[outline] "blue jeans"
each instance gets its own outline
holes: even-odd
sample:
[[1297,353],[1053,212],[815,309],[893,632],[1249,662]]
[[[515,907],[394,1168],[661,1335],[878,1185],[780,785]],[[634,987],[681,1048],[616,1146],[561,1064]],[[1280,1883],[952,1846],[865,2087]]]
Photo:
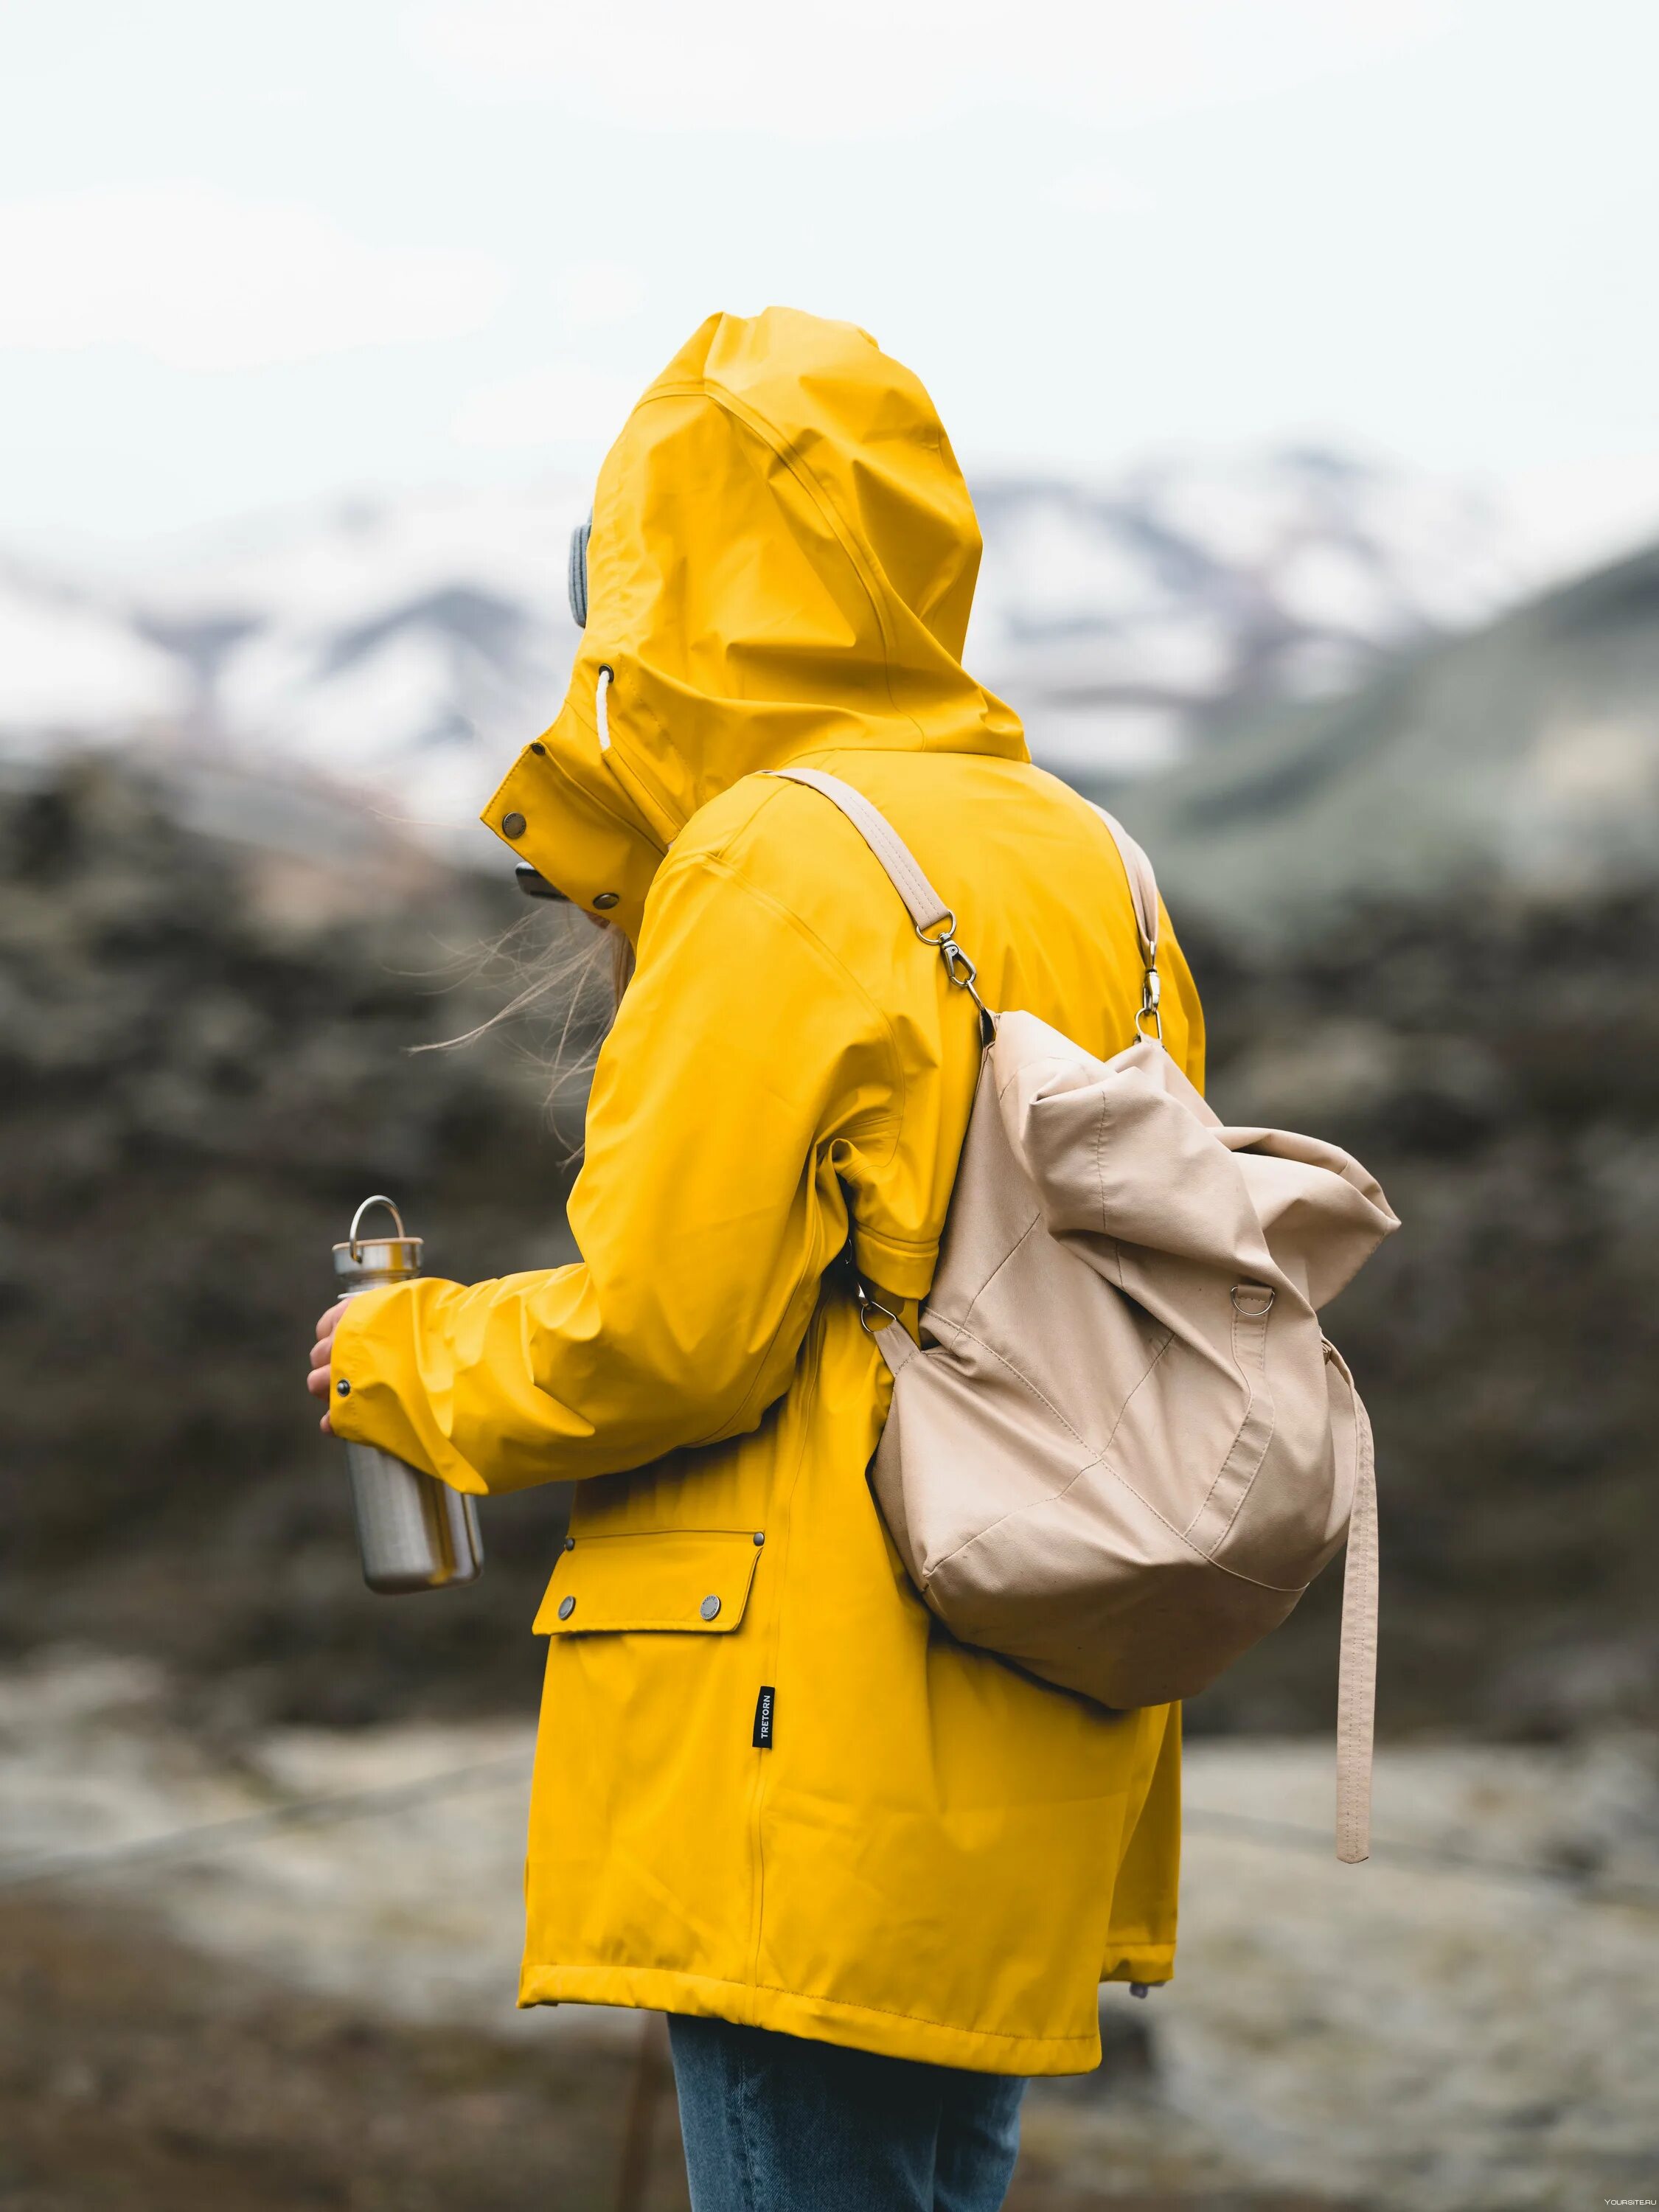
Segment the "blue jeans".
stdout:
[[1017,2160],[1024,2079],[899,2060],[715,2020],[672,2015],[669,2024],[693,2212],[999,2212]]

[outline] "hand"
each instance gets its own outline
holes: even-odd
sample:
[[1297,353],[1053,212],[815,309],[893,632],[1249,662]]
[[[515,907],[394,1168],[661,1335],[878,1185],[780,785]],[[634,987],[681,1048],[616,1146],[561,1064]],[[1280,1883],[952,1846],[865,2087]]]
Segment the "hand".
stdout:
[[[307,1387],[312,1395],[329,1401],[331,1384],[330,1370],[335,1332],[349,1301],[342,1298],[320,1316],[316,1327],[316,1341],[312,1349]],[[319,1425],[323,1433],[332,1434],[330,1415],[325,1410]]]

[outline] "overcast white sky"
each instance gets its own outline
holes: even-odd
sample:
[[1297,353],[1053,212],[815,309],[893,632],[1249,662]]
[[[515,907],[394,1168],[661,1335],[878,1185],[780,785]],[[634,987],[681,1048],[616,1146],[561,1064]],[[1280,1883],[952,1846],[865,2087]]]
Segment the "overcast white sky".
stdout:
[[781,301],[860,321],[924,376],[970,467],[1035,463],[1093,472],[1148,452],[1317,437],[1498,483],[1566,556],[1659,529],[1659,297],[1653,274],[1659,223],[1659,3],[1640,0],[851,0],[808,9],[768,0],[13,0],[0,27],[0,540],[123,541],[337,489],[506,480],[592,465],[635,393],[706,312]]

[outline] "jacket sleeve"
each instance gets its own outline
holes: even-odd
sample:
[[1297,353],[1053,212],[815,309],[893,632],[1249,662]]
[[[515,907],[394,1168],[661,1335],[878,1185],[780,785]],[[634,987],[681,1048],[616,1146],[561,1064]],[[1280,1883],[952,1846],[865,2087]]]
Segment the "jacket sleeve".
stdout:
[[586,1158],[569,1202],[580,1263],[465,1286],[430,1279],[362,1295],[346,1310],[335,1340],[330,1413],[339,1436],[377,1444],[462,1490],[487,1493],[632,1468],[672,1449],[750,1431],[786,1388],[826,1268],[844,1243],[848,1219],[841,1181],[895,1143],[900,1097],[896,1047],[885,1018],[832,950],[796,917],[711,857],[665,863],[648,902],[635,973],[599,1058],[588,1115]]

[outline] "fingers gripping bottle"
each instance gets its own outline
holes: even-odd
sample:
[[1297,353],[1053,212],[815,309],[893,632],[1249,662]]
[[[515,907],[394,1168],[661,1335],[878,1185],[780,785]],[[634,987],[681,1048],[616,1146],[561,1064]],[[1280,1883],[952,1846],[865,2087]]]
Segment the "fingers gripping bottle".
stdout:
[[[395,1595],[457,1586],[476,1581],[483,1568],[483,1549],[475,1499],[374,1446],[349,1440],[344,1447],[365,1583],[376,1593]],[[411,1279],[419,1274],[422,1239],[407,1235],[398,1208],[389,1198],[379,1194],[365,1200],[353,1218],[348,1240],[333,1247],[337,1290],[343,1297]],[[386,1207],[396,1226],[393,1235],[360,1235],[363,1216],[374,1206]]]

